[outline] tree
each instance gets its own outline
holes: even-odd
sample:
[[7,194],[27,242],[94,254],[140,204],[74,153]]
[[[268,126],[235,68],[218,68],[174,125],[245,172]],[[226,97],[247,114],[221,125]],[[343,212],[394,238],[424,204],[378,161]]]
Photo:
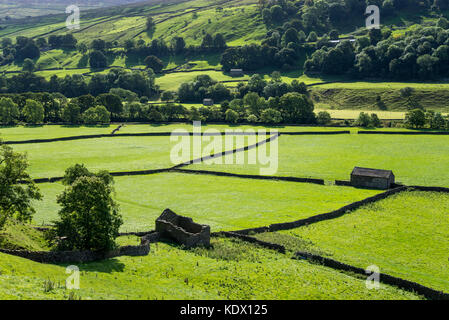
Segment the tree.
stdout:
[[43,104],[39,102],[31,99],[27,99],[24,107],[22,111],[23,115],[25,118],[27,123],[32,124],[39,124],[43,122],[44,118],[44,109]]
[[331,40],[338,40],[339,36],[339,34],[338,30],[337,30],[334,29],[330,31],[329,36]]
[[228,109],[225,113],[225,120],[230,123],[237,123],[239,119],[239,114],[235,111],[231,109]]
[[104,52],[106,48],[106,42],[102,39],[96,39],[91,42],[91,48],[96,51],[99,51]]
[[114,94],[108,93],[106,94],[101,94],[97,97],[96,102],[101,105],[105,107],[111,113],[111,117],[113,115],[118,115],[123,112],[123,104],[121,99],[120,96]]
[[8,218],[14,218],[20,221],[26,222],[30,222],[35,211],[32,205],[34,200],[41,200],[42,197],[37,187],[32,180],[27,172],[28,166],[27,155],[14,152],[12,148],[8,146],[0,144],[0,230]]
[[35,69],[35,65],[32,59],[26,58],[23,63],[23,65],[22,67],[24,72],[33,72]]
[[376,116],[378,115],[374,113],[372,114],[371,115],[371,125],[376,128],[381,127],[382,125],[382,124],[378,116]]
[[156,28],[156,23],[155,23],[153,18],[150,15],[147,19],[146,24],[146,31],[151,33],[155,33],[154,32]]
[[172,101],[175,99],[175,95],[174,92],[170,91],[165,91],[162,93],[161,100],[165,102]]
[[89,55],[89,63],[91,68],[103,68],[107,67],[107,59],[105,55],[100,51],[98,50],[93,50]]
[[293,42],[294,43],[298,43],[299,41],[298,34],[297,30],[293,28],[288,28],[282,37],[282,41],[281,41],[283,46],[286,47],[289,43]]
[[294,123],[313,123],[315,119],[314,109],[314,105],[312,101],[305,95],[293,92],[285,94],[281,97],[280,102],[280,110],[284,121]]
[[275,23],[279,23],[283,20],[284,16],[284,13],[281,6],[279,5],[275,5],[273,6],[272,6],[270,10],[271,10],[271,17],[273,22]]
[[84,123],[93,125],[94,124],[109,124],[110,122],[110,115],[107,109],[103,106],[98,106],[90,108],[83,113],[82,118]]
[[270,9],[266,8],[265,7],[262,11],[262,17],[263,21],[266,25],[270,25],[272,22],[272,18]]
[[156,73],[160,73],[162,70],[164,66],[163,62],[160,59],[153,55],[149,55],[151,56],[146,57],[144,61],[145,65],[149,68],[150,68]]
[[405,123],[408,127],[415,128],[421,128],[425,125],[426,121],[426,119],[424,111],[420,109],[415,109],[406,113],[405,119]]
[[65,170],[64,176],[61,182],[63,185],[68,186],[72,185],[78,178],[85,177],[97,177],[103,180],[107,184],[113,184],[113,179],[111,175],[106,171],[100,171],[96,173],[91,172],[82,164],[75,164]]
[[214,45],[214,41],[213,37],[209,34],[207,33],[204,37],[201,46],[203,48],[212,48]]
[[250,123],[256,123],[258,120],[257,116],[253,114],[251,114],[247,117],[247,121]]
[[269,123],[274,124],[279,123],[282,121],[282,117],[280,112],[277,110],[271,108],[267,108],[269,109],[262,110],[260,118],[261,118],[261,122],[265,123]]
[[318,38],[316,33],[315,31],[311,31],[308,36],[307,38],[307,42],[316,42]]
[[186,45],[185,41],[183,37],[175,37],[171,40],[172,44],[172,47],[175,53],[178,54],[184,52]]
[[80,123],[81,119],[81,109],[79,105],[75,102],[73,101],[69,103],[63,108],[61,118],[62,118],[64,122],[71,124],[76,124]]
[[331,115],[326,111],[322,111],[318,113],[317,118],[317,123],[321,125],[326,125],[330,123],[331,121]]
[[259,99],[260,99],[259,95],[255,92],[249,92],[244,96],[243,100],[245,107],[246,107],[250,110],[249,111],[250,114],[259,115],[260,108],[259,103]]
[[361,112],[359,115],[358,119],[356,121],[356,125],[362,127],[366,128],[371,126],[371,119],[369,115],[367,113]]
[[12,124],[18,119],[19,115],[18,105],[10,98],[0,98],[0,124],[4,125],[8,125]]
[[54,222],[54,228],[53,235],[60,237],[64,237],[64,241],[59,242],[59,249],[64,250],[84,250],[103,251],[115,248],[115,239],[118,237],[119,229],[123,222],[120,214],[118,205],[112,198],[113,189],[110,183],[105,183],[105,180],[100,177],[94,176],[81,176],[65,189],[62,194],[58,196],[57,202],[61,207],[59,214],[60,220]]
[[214,38],[214,47],[218,49],[222,49],[227,47],[226,41],[224,35],[220,33],[217,33]]

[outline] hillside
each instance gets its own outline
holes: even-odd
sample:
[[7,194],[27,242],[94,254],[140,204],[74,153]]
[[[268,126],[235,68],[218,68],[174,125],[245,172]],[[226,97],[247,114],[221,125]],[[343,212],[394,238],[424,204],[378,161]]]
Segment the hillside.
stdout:
[[[382,17],[382,28],[377,34],[364,28],[364,14],[352,14],[349,19],[342,19],[342,12],[363,12],[363,1],[355,1],[355,8],[346,4],[334,13],[331,1],[320,2],[326,6],[322,14],[318,13],[319,4],[314,2],[291,1],[281,2],[281,12],[276,14],[275,5],[254,0],[152,0],[114,7],[82,11],[80,30],[68,31],[65,25],[66,14],[0,22],[0,39],[13,41],[18,37],[26,37],[39,44],[40,54],[33,58],[35,75],[49,80],[53,77],[80,76],[87,84],[94,75],[103,75],[115,68],[126,70],[144,70],[147,66],[144,61],[148,55],[154,55],[162,61],[162,67],[156,71],[155,82],[161,91],[177,91],[182,84],[193,80],[200,75],[206,74],[232,90],[255,74],[261,74],[268,82],[273,71],[280,71],[283,81],[290,83],[295,80],[310,84],[324,84],[311,88],[312,98],[320,109],[380,110],[404,112],[411,108],[422,107],[447,113],[445,90],[449,71],[446,60],[448,26],[443,18],[448,12],[444,10],[436,11],[427,6],[392,7]],[[7,77],[22,74],[24,66],[21,58],[8,56],[9,50],[4,51],[0,62],[0,71]],[[95,49],[91,46],[94,40],[103,40],[105,62],[97,68],[90,65],[90,55]],[[50,38],[72,36],[74,43],[67,47],[47,44]],[[225,44],[221,47],[205,47],[205,38],[221,35]],[[240,78],[234,78],[224,71],[232,68],[243,68],[246,74]],[[412,98],[401,96],[400,89],[407,87],[416,88]],[[150,33],[146,28],[149,16],[155,24]],[[385,108],[376,107],[377,96],[384,100]],[[348,38],[355,40],[350,48],[343,40]],[[183,46],[178,50],[174,46],[180,38]],[[406,58],[410,50],[415,56]],[[228,52],[228,58],[224,59],[224,52]]]
[[82,10],[86,10],[103,7],[107,7],[133,3],[135,2],[139,2],[139,0],[104,0],[100,2],[96,2],[87,0],[57,0],[47,1],[25,0],[4,0],[0,5],[0,20],[18,19],[53,14],[59,14],[65,11],[66,7],[73,5],[77,5]]

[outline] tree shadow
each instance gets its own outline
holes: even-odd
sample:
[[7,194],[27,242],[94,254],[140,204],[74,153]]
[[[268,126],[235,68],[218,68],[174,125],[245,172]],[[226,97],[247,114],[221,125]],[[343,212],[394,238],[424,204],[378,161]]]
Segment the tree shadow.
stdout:
[[78,61],[77,67],[80,68],[84,68],[88,66],[88,64],[89,58],[87,54],[84,54],[82,58]]
[[95,262],[86,263],[81,265],[80,267],[81,271],[94,272],[106,273],[119,272],[123,272],[125,268],[125,264],[121,262],[117,259],[115,258],[111,258],[113,259],[109,259]]

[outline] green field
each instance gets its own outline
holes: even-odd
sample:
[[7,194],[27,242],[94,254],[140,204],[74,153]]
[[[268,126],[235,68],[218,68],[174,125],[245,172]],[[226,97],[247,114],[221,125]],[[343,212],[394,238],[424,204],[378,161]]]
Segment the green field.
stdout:
[[[331,125],[349,125],[342,127],[318,126],[202,124],[202,131],[217,132],[266,130],[269,135],[233,137],[233,145],[223,136],[203,138],[201,154],[193,152],[194,143],[201,138],[187,136],[182,139],[190,142],[190,150],[184,159],[173,159],[174,148],[179,142],[167,136],[122,136],[127,134],[193,131],[192,123],[113,123],[104,126],[62,125],[23,126],[23,121],[33,122],[23,107],[27,94],[15,97],[21,115],[12,115],[18,126],[0,127],[0,141],[18,141],[109,134],[121,124],[114,137],[93,138],[56,142],[12,144],[14,151],[27,154],[29,165],[27,171],[33,179],[63,176],[68,167],[81,163],[93,172],[104,170],[115,173],[112,197],[119,206],[123,221],[119,232],[146,232],[155,230],[155,221],[166,208],[210,227],[212,233],[263,227],[313,217],[377,195],[385,191],[336,185],[335,180],[349,180],[354,166],[392,170],[398,184],[449,187],[449,135],[370,135],[357,133],[367,129],[354,126],[360,112],[376,113],[385,127],[368,130],[407,132],[418,130],[403,129],[406,112],[418,108],[449,114],[449,80],[441,78],[439,82],[397,82],[356,77],[357,69],[369,70],[369,65],[357,49],[359,65],[347,60],[348,72],[344,73],[329,62],[330,53],[322,53],[323,62],[315,69],[340,76],[313,76],[305,62],[320,45],[319,41],[295,40],[291,27],[304,31],[306,36],[313,30],[321,37],[335,27],[341,37],[359,37],[369,35],[356,17],[347,17],[346,26],[338,26],[328,14],[340,10],[336,1],[298,1],[281,4],[290,18],[280,21],[261,12],[267,0],[154,0],[111,7],[127,0],[107,0],[82,7],[80,29],[67,31],[65,7],[57,0],[50,4],[21,6],[9,0],[0,5],[0,40],[9,37],[14,43],[19,36],[35,39],[72,33],[82,46],[65,50],[51,48],[39,42],[41,56],[35,59],[34,73],[45,78],[82,75],[87,85],[94,74],[107,74],[113,69],[146,71],[145,57],[153,54],[163,60],[153,84],[141,89],[144,80],[123,75],[89,87],[89,92],[106,92],[112,87],[123,87],[139,93],[142,110],[124,101],[124,112],[116,116],[112,96],[96,100],[95,104],[103,104],[116,119],[157,119],[154,106],[161,104],[163,91],[177,91],[183,83],[192,81],[200,75],[206,75],[230,88],[233,98],[239,98],[237,85],[248,82],[254,74],[260,74],[267,82],[277,80],[274,71],[279,71],[281,80],[289,84],[295,80],[305,83],[316,113],[327,110],[333,119]],[[296,258],[295,252],[302,251],[320,255],[363,269],[375,265],[384,273],[414,282],[449,294],[448,246],[449,238],[449,194],[408,190],[334,218],[286,231],[259,233],[248,231],[250,236],[285,246],[286,252],[282,253],[233,238],[223,238],[213,233],[210,247],[187,248],[164,239],[151,245],[148,256],[125,256],[77,265],[81,269],[80,290],[72,291],[65,288],[67,264],[42,264],[0,252],[0,299],[24,299],[43,300],[80,298],[84,300],[109,299],[165,300],[169,299],[240,300],[314,300],[318,299],[415,300],[425,298],[412,292],[382,283],[379,290],[366,289],[366,276]],[[29,223],[18,222],[20,215],[12,216],[0,231],[0,249],[47,251],[52,249],[38,225],[50,227],[60,217],[57,199],[67,187],[60,182],[37,184],[43,196],[42,201],[32,201],[36,212]],[[405,10],[399,14],[390,8],[394,13],[382,20],[384,35],[390,27],[395,40],[426,26],[434,26],[447,12]],[[221,41],[213,40],[214,45],[201,45],[206,34],[214,35],[222,33],[229,48],[266,43],[263,53],[273,65],[264,64],[257,50],[248,49],[256,58],[252,62],[248,53],[237,53],[230,61],[245,72],[243,77],[232,77],[223,70]],[[445,41],[424,42],[424,34],[416,48],[416,73],[422,79],[444,58],[446,48],[435,49]],[[4,47],[4,57],[0,56],[0,73],[4,78],[24,73],[23,55],[37,57],[33,47],[22,48],[18,44],[16,53]],[[204,162],[181,167],[185,170],[218,171],[197,173],[173,169],[176,164],[254,144],[280,132],[279,136],[262,146],[227,157],[217,157],[214,164]],[[269,176],[324,179],[324,185],[262,178],[266,177],[219,176],[219,172],[260,176],[268,166],[276,168]],[[106,41],[106,68],[91,70],[89,60],[95,38]],[[377,58],[389,59],[402,50],[402,44],[387,40],[375,48]],[[221,90],[199,88],[195,94],[198,103],[181,103],[188,109],[204,107],[199,97],[213,97],[219,108]],[[399,63],[408,63],[398,56],[396,64],[379,63],[379,75],[392,80]],[[141,238],[134,236],[119,236],[117,246],[140,245]],[[141,50],[155,40],[164,40],[171,48]],[[247,99],[245,105],[246,117],[253,113],[260,119],[266,119]],[[281,98],[275,106],[286,120],[284,109],[295,109]],[[15,91],[14,82],[0,80],[2,93]],[[263,85],[258,93],[275,91],[282,98],[285,89]],[[183,37],[187,48],[180,51],[171,42],[176,37]],[[67,120],[67,112],[77,112],[60,104],[61,119]],[[219,162],[231,159],[245,159],[246,164],[223,164]],[[4,109],[0,111],[1,123],[13,123]],[[146,24],[150,15],[157,27],[149,33]],[[164,172],[136,175],[137,171],[158,169]],[[249,154],[256,155],[259,164],[248,164]],[[347,52],[332,49],[326,44],[338,59]],[[71,97],[78,95],[67,90],[61,84],[61,92]],[[375,46],[378,40],[374,32],[368,41]],[[344,130],[350,134],[316,134]],[[41,89],[57,91],[56,83]],[[135,41],[135,50],[131,50],[126,40]],[[431,49],[427,58],[422,58],[429,43]],[[7,166],[0,158],[0,172]],[[21,19],[3,19],[7,14]],[[162,119],[172,119],[161,110]],[[323,13],[312,5],[320,3]],[[262,152],[269,160],[263,164]],[[153,101],[141,97],[148,94]],[[196,118],[192,111],[187,118]]]
[[[426,250],[435,243],[444,243],[446,234],[434,232],[435,224],[445,229],[444,215],[448,208],[448,198],[437,194],[413,192],[399,195],[335,220],[285,232],[259,236],[282,242],[290,251],[284,255],[234,240],[212,239],[213,249],[185,250],[168,243],[153,244],[147,257],[124,257],[81,265],[81,290],[76,293],[84,299],[367,299],[413,299],[420,298],[410,293],[384,285],[381,290],[366,290],[364,278],[290,258],[293,250],[309,250],[364,267],[366,263],[379,265],[382,271],[403,277],[431,287],[447,290],[448,286],[442,266],[444,246]],[[210,225],[212,232],[244,229],[297,220],[334,210],[348,204],[377,194],[382,191],[330,185],[223,177],[170,172],[141,176],[115,177],[114,198],[120,206],[124,222],[121,232],[153,230],[156,218],[168,207],[180,215],[192,217],[196,222]],[[352,134],[340,136],[281,136],[276,140],[279,144],[279,174],[330,179],[347,178],[353,165],[372,165],[394,169],[398,180],[412,184],[445,185],[446,136],[367,136],[354,134],[357,129],[351,129]],[[171,166],[169,155],[172,144],[169,137],[116,137],[35,144],[13,145],[15,151],[28,152],[31,176],[35,178],[62,175],[65,168],[75,163],[84,163],[89,169],[117,171],[163,168]],[[40,264],[0,253],[0,298],[15,299],[67,299],[69,292],[62,287],[66,276],[64,266]],[[110,133],[115,125],[103,127],[76,127],[54,126],[1,128],[0,133],[4,140],[17,140],[62,137],[78,134]],[[59,183],[38,184],[44,198],[37,202],[33,225],[46,225],[57,219],[58,207],[55,199],[65,188]],[[11,225],[2,236],[9,239],[7,247],[21,247],[38,250],[46,249],[35,231],[20,225]],[[124,125],[118,133],[167,132],[177,129],[193,130],[190,124],[153,125]],[[258,166],[228,167],[209,165],[195,165],[189,167],[260,174]],[[266,127],[207,125],[202,130],[251,129],[266,129]],[[337,128],[303,127],[281,127],[279,131],[308,131],[341,130]],[[365,247],[372,245],[374,240],[380,243],[369,257],[361,253]],[[118,244],[137,244],[136,237],[121,237]],[[44,282],[49,280],[57,284],[53,290],[45,293]],[[399,224],[401,232],[392,232]],[[421,253],[417,254],[408,248],[418,249]],[[380,229],[372,228],[371,221]],[[438,155],[438,160],[428,155]],[[410,156],[404,156],[405,149]]]
[[[281,232],[281,236],[267,234],[260,237],[267,239],[281,238],[281,242],[290,243],[290,248],[314,251],[340,261],[363,268],[373,265],[377,265],[382,273],[393,275],[441,290],[449,291],[449,273],[447,269],[447,251],[444,245],[449,240],[447,215],[449,211],[449,196],[443,193],[421,192],[414,191],[398,194],[374,204],[369,205],[336,219],[321,222],[305,227]],[[287,236],[297,238],[289,240]]]
[[[274,223],[297,220],[303,218],[337,209],[347,204],[374,195],[379,191],[330,186],[324,186],[301,183],[257,180],[197,175],[173,173],[163,173],[145,176],[115,177],[116,200],[119,202],[124,219],[123,231],[147,231],[153,229],[155,220],[165,208],[169,208],[181,215],[190,216],[197,222],[211,225],[212,231],[235,230],[262,226]],[[63,185],[47,183],[39,185],[44,195],[44,201],[37,203],[38,212],[35,217],[35,224],[48,223],[57,217],[56,195],[62,193]]]
[[[182,250],[175,246],[160,243],[151,247],[151,253],[145,257],[122,257],[102,262],[81,265],[80,288],[75,294],[84,300],[95,299],[155,299],[159,300],[170,299],[293,299],[419,299],[416,295],[388,286],[379,291],[366,289],[364,279],[360,279],[320,266],[293,260],[286,256],[240,242],[229,240],[213,239],[213,249]],[[67,299],[70,291],[63,288],[66,277],[65,267],[35,263],[31,261],[0,253],[0,299]],[[44,283],[49,280],[56,284],[56,288],[48,293],[44,292]]]
[[[279,167],[277,175],[287,176],[320,178],[330,180],[349,180],[351,171],[355,166],[393,170],[397,182],[412,185],[449,186],[447,179],[449,157],[448,140],[447,136],[437,136],[425,135],[421,136],[383,135],[352,135],[324,136],[281,136],[278,140]],[[236,173],[258,174],[260,168],[256,166],[240,165],[214,165],[196,164],[188,167],[194,169],[231,172]]]

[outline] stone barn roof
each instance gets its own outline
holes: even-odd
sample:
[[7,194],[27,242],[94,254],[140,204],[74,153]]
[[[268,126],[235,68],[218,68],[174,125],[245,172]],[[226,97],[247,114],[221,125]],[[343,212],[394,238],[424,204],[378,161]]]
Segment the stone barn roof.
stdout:
[[393,172],[390,170],[374,169],[358,167],[355,167],[352,172],[351,175],[377,178],[383,178],[388,179],[393,176],[394,176]]

